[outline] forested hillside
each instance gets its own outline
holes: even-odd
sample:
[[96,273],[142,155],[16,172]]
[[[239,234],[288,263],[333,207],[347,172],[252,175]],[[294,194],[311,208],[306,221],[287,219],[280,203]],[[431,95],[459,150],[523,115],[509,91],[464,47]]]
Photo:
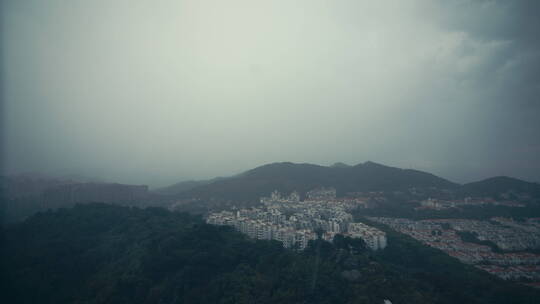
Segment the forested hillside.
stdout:
[[337,237],[333,244],[322,241],[312,242],[304,252],[287,251],[277,241],[253,241],[226,227],[205,225],[200,218],[183,213],[175,213],[157,208],[142,209],[101,204],[87,204],[51,212],[39,213],[20,224],[11,226],[4,230],[1,293],[7,303],[382,303],[384,298],[396,303],[534,303],[540,293],[527,287],[504,282],[462,264],[438,251],[424,247],[413,241],[394,233],[389,233],[389,245],[383,252],[370,252],[360,240]]

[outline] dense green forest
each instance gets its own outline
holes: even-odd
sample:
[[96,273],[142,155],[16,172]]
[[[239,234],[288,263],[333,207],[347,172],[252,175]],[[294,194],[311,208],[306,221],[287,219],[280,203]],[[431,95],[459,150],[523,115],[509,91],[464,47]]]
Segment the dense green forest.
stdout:
[[374,252],[367,249],[362,241],[338,236],[333,243],[315,241],[303,252],[288,251],[275,241],[261,241],[251,240],[227,227],[208,226],[198,217],[157,208],[144,209],[103,204],[89,204],[35,214],[23,223],[9,226],[3,230],[1,293],[5,303],[383,303],[383,299],[389,299],[394,303],[534,303],[540,298],[540,291],[500,280],[463,264],[439,251],[424,246],[405,236],[388,231],[389,246],[384,251]]

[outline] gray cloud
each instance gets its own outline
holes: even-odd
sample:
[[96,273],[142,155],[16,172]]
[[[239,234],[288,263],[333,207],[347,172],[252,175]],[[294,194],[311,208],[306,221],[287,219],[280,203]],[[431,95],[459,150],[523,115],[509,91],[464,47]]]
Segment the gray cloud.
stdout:
[[540,42],[535,30],[540,28],[538,1],[216,1],[57,1],[2,1],[2,61],[4,117],[4,162],[8,172],[39,171],[54,174],[80,174],[124,182],[163,184],[184,179],[229,175],[267,162],[288,161],[328,164],[338,161],[353,163],[372,160],[392,165],[426,170],[460,182],[502,174],[540,181],[540,118]]

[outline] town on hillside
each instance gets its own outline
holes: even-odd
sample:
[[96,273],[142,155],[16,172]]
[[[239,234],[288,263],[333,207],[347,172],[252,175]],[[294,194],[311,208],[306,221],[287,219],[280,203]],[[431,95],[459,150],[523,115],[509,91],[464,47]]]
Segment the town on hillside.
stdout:
[[[276,240],[282,243],[284,247],[302,250],[306,247],[309,241],[319,238],[332,242],[337,234],[363,240],[369,248],[376,251],[385,248],[388,242],[385,232],[364,223],[354,222],[352,214],[360,209],[373,208],[375,200],[364,193],[344,198],[336,198],[336,188],[316,188],[306,192],[303,200],[296,190],[286,196],[276,190],[266,197],[260,197],[260,206],[243,209],[233,209],[208,214],[206,220],[209,224],[230,226],[254,239]],[[418,220],[393,217],[367,216],[367,223],[374,222],[385,225],[389,228],[413,238],[429,246],[440,250],[464,263],[469,264],[505,280],[518,281],[536,287],[540,278],[540,219],[530,218],[520,221],[502,217],[493,217],[488,220],[446,218]],[[419,202],[415,210],[423,210],[428,209],[441,211],[464,206],[486,206],[523,207],[522,203],[481,198],[467,198],[459,200],[450,200],[427,198]]]
[[366,204],[361,200],[342,200],[336,199],[336,190],[332,188],[319,188],[307,192],[305,200],[300,200],[300,194],[294,190],[289,196],[284,196],[276,190],[271,193],[269,197],[262,197],[260,201],[263,207],[210,213],[206,219],[208,224],[230,226],[252,238],[270,240],[276,240],[282,243],[285,248],[305,249],[309,241],[317,239],[319,233],[322,239],[330,242],[338,234],[353,238],[361,238],[371,250],[385,249],[387,243],[386,234],[380,230],[362,223],[353,222],[353,217],[348,211]]

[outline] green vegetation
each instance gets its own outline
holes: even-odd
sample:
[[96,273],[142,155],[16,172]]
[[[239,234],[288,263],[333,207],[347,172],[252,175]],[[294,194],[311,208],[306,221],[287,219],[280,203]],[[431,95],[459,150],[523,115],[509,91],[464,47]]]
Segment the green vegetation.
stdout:
[[305,251],[299,252],[284,249],[279,242],[251,240],[227,227],[205,225],[200,218],[184,213],[174,213],[158,208],[143,209],[102,204],[90,204],[36,214],[23,223],[6,228],[2,257],[2,280],[0,284],[3,299],[9,299],[6,303],[380,303],[389,298],[394,303],[532,303],[540,297],[539,291],[499,280],[399,234],[388,232],[389,246],[385,251],[374,253],[366,249],[363,241],[337,236],[333,244],[319,240],[311,243]]
[[492,250],[492,251],[500,253],[503,252],[496,244],[490,241],[483,241],[478,239],[478,237],[477,233],[468,231],[456,231],[456,232],[464,242],[474,243],[482,245],[489,246]]
[[442,210],[426,209],[414,210],[415,205],[403,200],[393,200],[391,201],[379,203],[378,208],[368,209],[359,209],[354,212],[360,216],[407,218],[415,220],[432,219],[437,219],[460,218],[486,220],[497,216],[510,217],[518,219],[523,218],[536,217],[540,216],[540,206],[534,205],[523,207],[513,207],[488,205],[476,206],[462,206],[458,208],[451,208]]

